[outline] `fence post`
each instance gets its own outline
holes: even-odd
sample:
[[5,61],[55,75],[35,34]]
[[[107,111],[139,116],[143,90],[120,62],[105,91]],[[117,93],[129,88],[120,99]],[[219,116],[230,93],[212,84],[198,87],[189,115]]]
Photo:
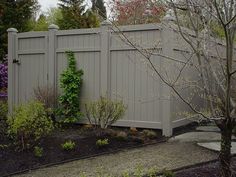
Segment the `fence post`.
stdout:
[[[57,25],[51,24],[48,28],[49,32],[48,37],[48,83],[48,89],[53,89],[53,92],[56,93],[56,75],[55,67],[56,63],[56,44],[55,46],[56,40],[56,32],[58,31],[59,27]],[[54,99],[56,99],[55,97]],[[56,97],[56,94],[55,95]]]
[[13,110],[13,107],[15,103],[14,98],[14,88],[15,90],[14,82],[15,76],[14,78],[15,70],[14,72],[13,62],[16,58],[16,43],[17,29],[13,28],[10,28],[7,30],[8,34],[8,90],[7,88],[8,96],[8,110],[10,114]]
[[[164,83],[161,84],[162,90],[162,105],[161,103],[162,109],[161,107],[162,113],[162,129],[163,135],[167,136],[168,137],[172,135],[173,133],[172,123],[171,116],[172,118],[171,111],[171,88]],[[174,20],[173,17],[170,16],[170,14],[167,14],[164,18],[164,20],[162,24],[163,28],[162,29],[162,49],[163,55],[171,57],[174,57],[173,45],[174,41],[174,32],[172,28],[171,27],[172,21]],[[169,68],[168,61],[163,58],[162,57],[161,64],[161,68]],[[164,74],[163,71],[162,74]]]
[[110,31],[111,23],[107,20],[106,20],[101,23],[101,28],[100,26],[101,32],[101,66],[100,70],[101,86],[100,95],[103,96],[107,96],[109,99],[110,95],[110,57]]

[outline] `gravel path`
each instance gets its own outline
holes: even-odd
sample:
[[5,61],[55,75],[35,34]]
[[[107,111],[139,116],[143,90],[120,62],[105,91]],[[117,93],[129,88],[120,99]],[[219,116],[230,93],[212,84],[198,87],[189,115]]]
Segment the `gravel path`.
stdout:
[[[138,168],[143,170],[147,172],[151,169],[156,169],[160,170],[165,168],[168,169],[173,169],[206,161],[216,159],[218,154],[198,146],[192,142],[180,142],[176,141],[174,142],[169,142],[125,151],[109,155],[106,155],[93,158],[76,161],[56,166],[33,171],[26,174],[14,176],[17,177],[80,177],[84,177],[82,173],[86,174],[85,177],[106,177],[105,173],[116,177],[122,176],[125,172],[134,172]],[[100,172],[100,176],[98,175]]]

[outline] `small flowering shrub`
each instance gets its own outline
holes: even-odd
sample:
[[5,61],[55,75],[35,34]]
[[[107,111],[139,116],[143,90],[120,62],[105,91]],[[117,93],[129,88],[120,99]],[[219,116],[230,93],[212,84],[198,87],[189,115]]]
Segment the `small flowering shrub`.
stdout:
[[39,102],[31,102],[26,104],[18,106],[14,111],[12,115],[9,116],[7,121],[8,125],[8,130],[9,136],[15,140],[16,144],[20,147],[21,147],[21,151],[31,147],[35,144],[43,137],[47,136],[53,129],[53,124],[52,120],[48,117],[43,104]]
[[7,65],[5,64],[0,64],[0,91],[7,88],[8,75],[7,70],[8,72]]
[[114,101],[109,99],[105,97],[100,97],[100,99],[96,101],[89,103],[85,104],[85,109],[87,118],[91,125],[92,124],[102,129],[106,129],[109,126],[113,124],[122,118],[124,115],[126,108],[122,101]]

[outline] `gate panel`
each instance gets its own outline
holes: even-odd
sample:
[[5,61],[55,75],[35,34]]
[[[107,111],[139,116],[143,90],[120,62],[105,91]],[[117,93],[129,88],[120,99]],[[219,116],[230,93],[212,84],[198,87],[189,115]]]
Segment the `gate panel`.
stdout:
[[[47,87],[48,83],[48,61],[47,57],[48,39],[47,33],[37,32],[32,32],[26,37],[24,33],[20,34],[17,38],[17,55],[16,60],[19,62],[15,64],[16,72],[16,86],[17,84],[16,91],[17,99],[16,104],[26,102],[34,97],[34,89],[37,89],[39,87]],[[32,34],[32,36],[29,35]]]

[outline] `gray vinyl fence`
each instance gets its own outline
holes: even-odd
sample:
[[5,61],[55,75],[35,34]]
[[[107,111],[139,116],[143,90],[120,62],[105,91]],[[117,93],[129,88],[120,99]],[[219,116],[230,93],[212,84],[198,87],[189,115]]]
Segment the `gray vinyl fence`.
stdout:
[[33,90],[38,87],[52,86],[56,93],[61,93],[59,82],[61,72],[66,68],[67,62],[65,51],[69,50],[74,52],[76,57],[78,68],[84,69],[81,103],[82,111],[84,108],[84,103],[97,99],[101,96],[107,95],[112,99],[123,100],[127,106],[127,110],[124,118],[116,123],[117,126],[150,128],[157,129],[162,129],[164,135],[171,136],[173,128],[184,125],[189,122],[187,118],[177,114],[178,110],[188,110],[185,105],[171,98],[172,94],[170,90],[153,71],[147,63],[147,61],[137,48],[129,44],[126,37],[137,46],[142,46],[142,51],[153,51],[159,54],[150,57],[156,68],[161,70],[166,67],[168,63],[167,59],[161,57],[162,54],[179,58],[183,58],[180,51],[184,51],[184,45],[177,43],[181,40],[173,30],[162,25],[153,24],[129,26],[123,26],[118,29],[112,26],[108,23],[103,23],[100,28],[91,29],[59,30],[56,25],[51,25],[48,31],[44,32],[35,32],[17,33],[17,30],[12,28],[8,30],[8,52],[9,76],[8,99],[10,112],[14,106],[32,99],[34,94]]

